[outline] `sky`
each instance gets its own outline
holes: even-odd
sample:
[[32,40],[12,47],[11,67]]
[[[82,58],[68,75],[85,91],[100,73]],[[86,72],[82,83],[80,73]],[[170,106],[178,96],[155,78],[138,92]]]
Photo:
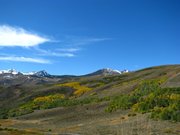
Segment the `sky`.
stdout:
[[180,0],[0,0],[0,69],[15,69],[22,72],[45,70],[51,74],[57,74],[61,75],[66,74],[80,75],[89,73],[102,68],[109,68],[121,70],[127,69],[132,71],[151,66],[171,64],[180,64]]

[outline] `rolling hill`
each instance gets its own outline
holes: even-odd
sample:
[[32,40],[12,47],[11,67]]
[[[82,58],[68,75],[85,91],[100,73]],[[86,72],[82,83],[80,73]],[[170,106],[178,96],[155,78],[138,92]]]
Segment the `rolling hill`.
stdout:
[[28,135],[33,134],[39,134],[86,135],[112,134],[123,135],[146,135],[150,134],[159,135],[180,134],[180,65],[166,65],[162,66],[151,67],[131,72],[124,71],[120,72],[116,70],[102,69],[90,74],[80,76],[66,75],[63,76],[51,75],[44,71],[33,74],[23,74],[18,72],[14,75],[15,71],[9,72],[0,72],[0,134],[4,135],[13,134],[19,135],[22,134]]

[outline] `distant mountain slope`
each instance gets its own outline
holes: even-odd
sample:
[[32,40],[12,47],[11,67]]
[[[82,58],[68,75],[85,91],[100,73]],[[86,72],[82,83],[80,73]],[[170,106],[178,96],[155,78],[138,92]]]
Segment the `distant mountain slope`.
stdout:
[[105,69],[101,69],[89,74],[85,75],[86,76],[92,76],[101,75],[105,76],[112,75],[119,75],[124,73],[128,73],[130,71],[126,70],[120,71],[119,70],[115,70],[108,68],[103,68]]
[[18,74],[23,75],[29,75],[29,76],[33,75],[41,77],[46,77],[50,75],[50,74],[45,71],[45,70],[34,72],[36,71],[30,72],[21,72],[17,71],[14,69],[9,69],[7,70],[0,70],[0,75],[12,74],[13,75],[20,75]]
[[71,79],[80,78],[84,76],[90,77],[91,76],[103,76],[116,75],[120,75],[120,74],[128,72],[128,70],[120,71],[107,68],[106,69],[102,69],[92,73],[85,75],[80,76],[66,75],[52,75],[47,72],[44,70],[40,71],[26,72],[21,72],[17,71],[14,69],[4,70],[0,70],[0,85],[8,86],[15,85],[21,85],[21,84],[25,85],[29,85],[44,84],[53,83],[58,82],[62,80],[63,81]]
[[19,72],[18,72],[14,69],[10,69],[8,70],[0,70],[0,74],[11,74],[16,75],[21,73]]
[[41,71],[35,72],[33,75],[41,77],[47,77],[51,75],[44,70]]

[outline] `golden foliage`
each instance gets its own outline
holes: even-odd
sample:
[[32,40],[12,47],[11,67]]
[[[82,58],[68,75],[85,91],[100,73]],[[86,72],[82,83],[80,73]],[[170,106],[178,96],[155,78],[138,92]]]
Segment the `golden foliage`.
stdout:
[[172,93],[170,96],[170,99],[173,100],[180,100],[180,94],[176,94]]
[[81,84],[78,82],[68,82],[70,83],[58,84],[57,86],[67,87],[71,87],[71,88],[75,89],[75,90],[73,94],[77,96],[79,96],[91,90],[92,90],[92,89],[86,86],[79,85]]
[[49,102],[53,101],[57,99],[63,99],[66,97],[62,94],[56,94],[47,96],[39,97],[38,97],[33,100],[35,102]]

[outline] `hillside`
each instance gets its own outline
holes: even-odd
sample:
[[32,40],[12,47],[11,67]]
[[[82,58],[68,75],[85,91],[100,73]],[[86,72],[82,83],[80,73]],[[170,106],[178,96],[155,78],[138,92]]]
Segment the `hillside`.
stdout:
[[52,134],[93,135],[105,134],[130,135],[143,135],[147,134],[160,135],[169,135],[180,134],[180,65],[167,65],[161,66],[151,67],[132,72],[120,72],[105,69],[81,76],[54,76],[47,74],[47,76],[29,75],[25,75],[21,74],[15,75],[11,78],[5,78],[0,74],[0,134],[5,135],[14,134],[18,135],[23,134],[27,135],[36,134]]

